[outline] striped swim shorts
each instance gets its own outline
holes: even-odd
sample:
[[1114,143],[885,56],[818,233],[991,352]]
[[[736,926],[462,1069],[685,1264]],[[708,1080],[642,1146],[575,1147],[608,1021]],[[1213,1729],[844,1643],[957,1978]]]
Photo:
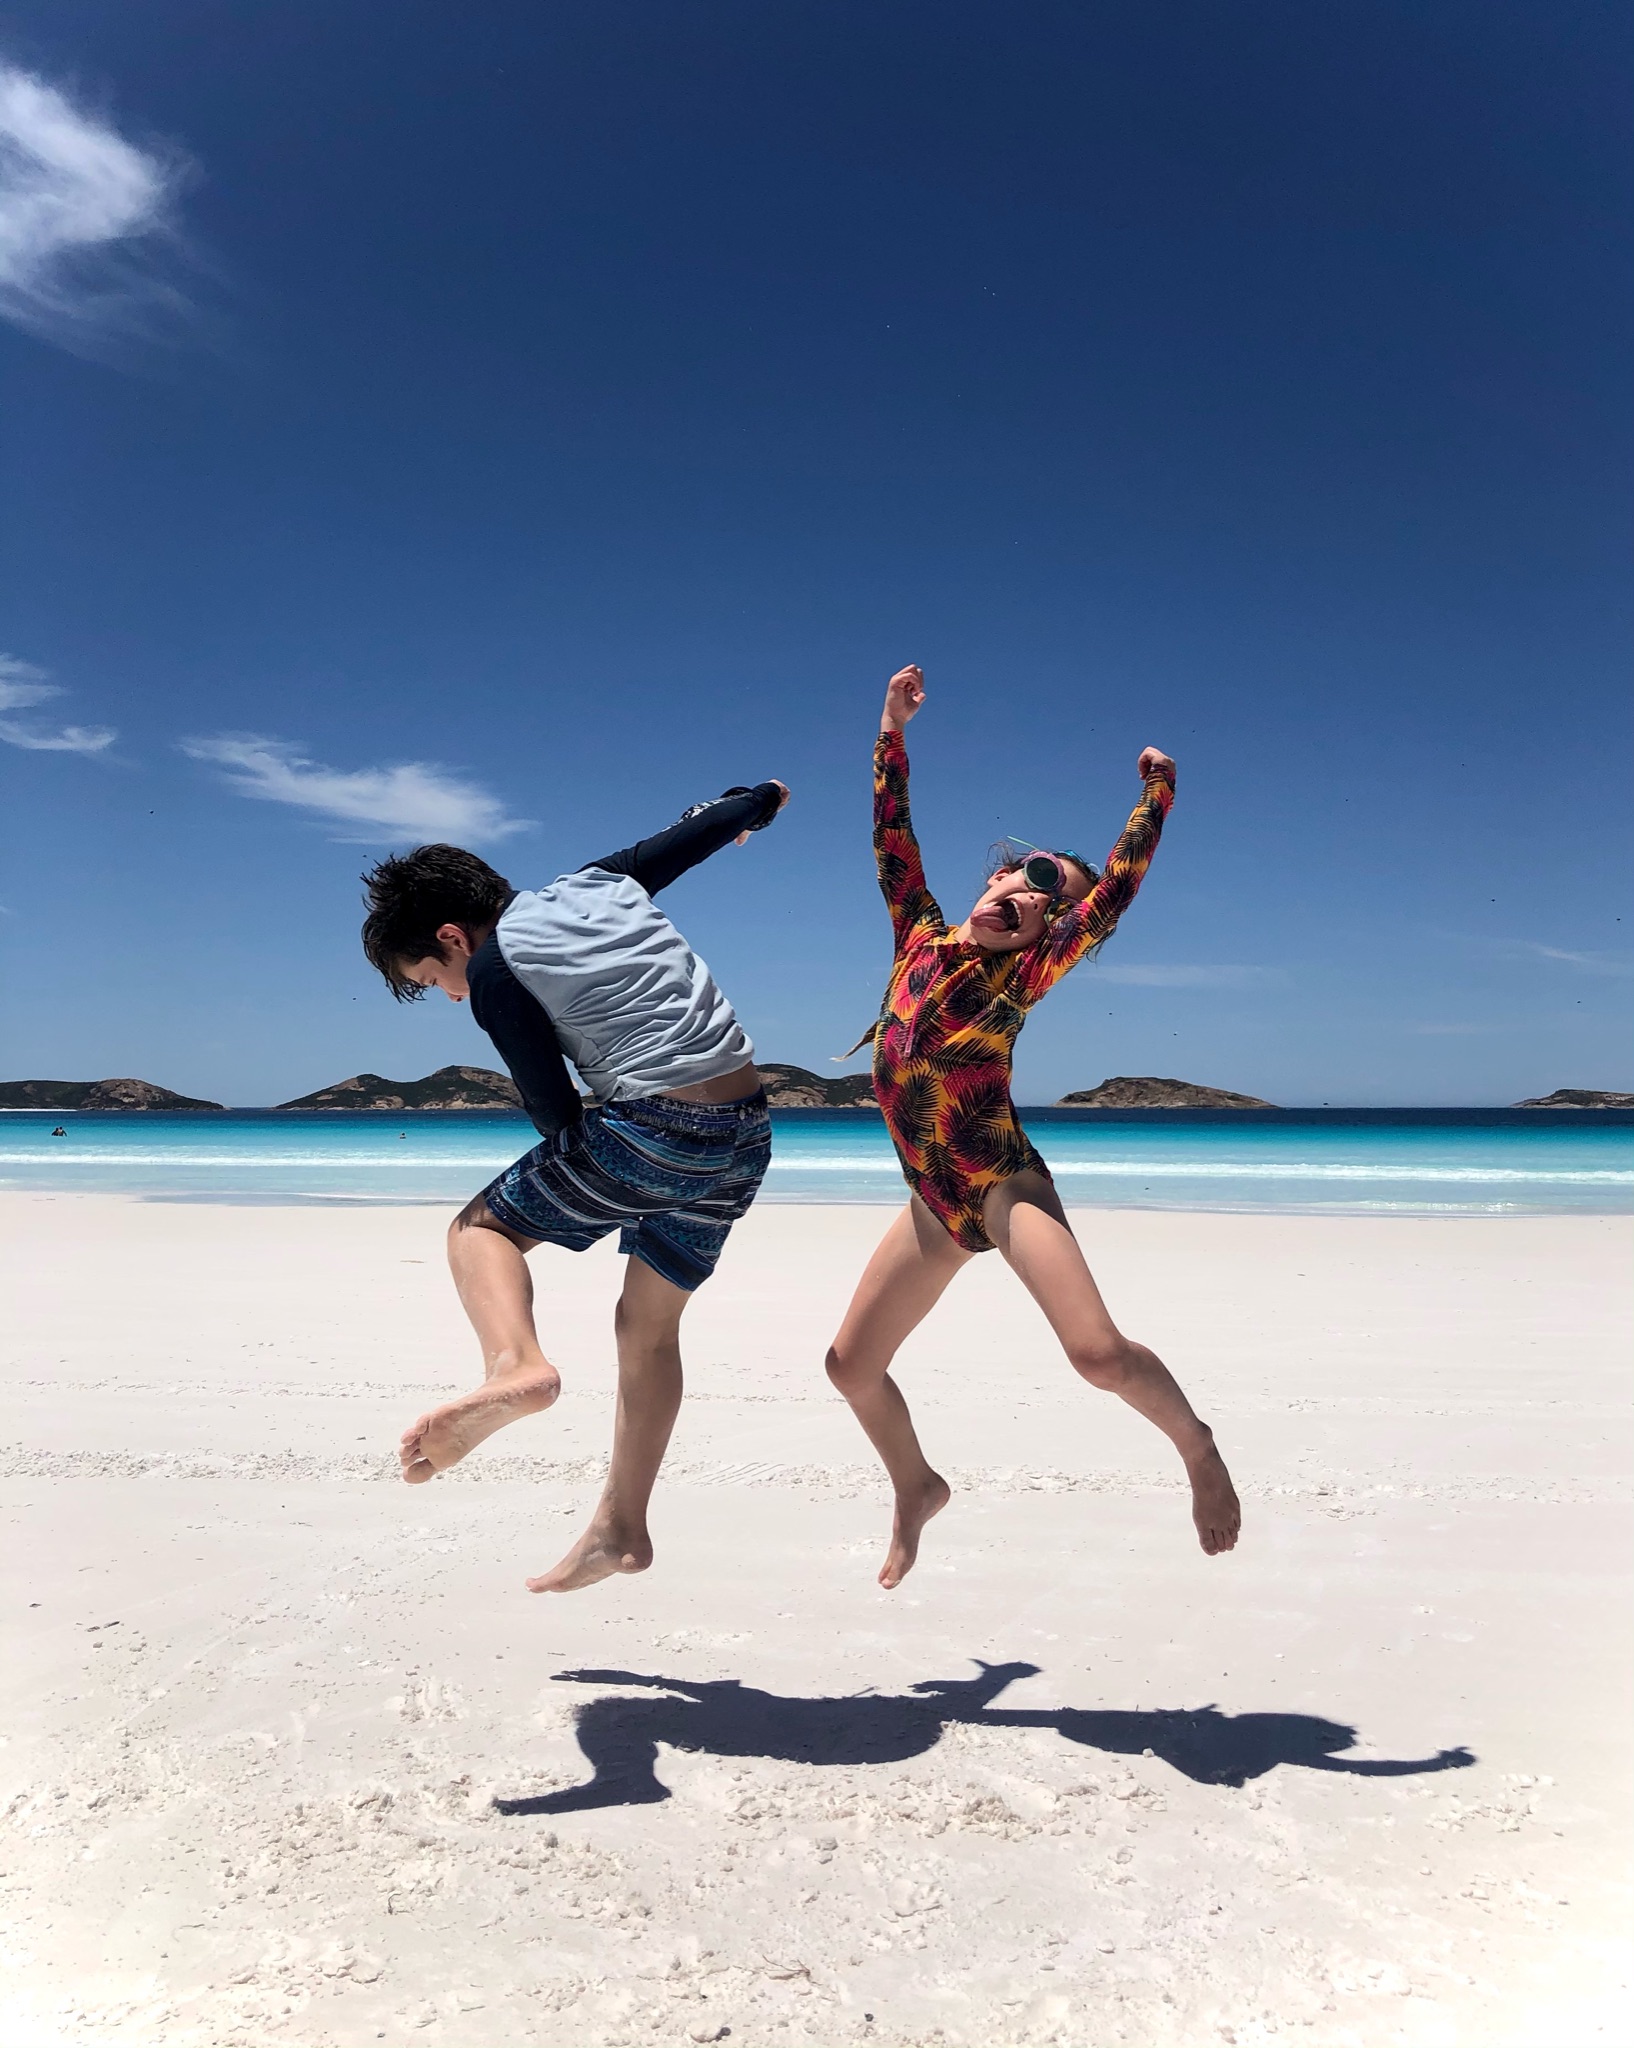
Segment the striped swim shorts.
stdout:
[[589,1109],[580,1122],[547,1139],[512,1165],[482,1192],[487,1207],[498,1220],[522,1235],[574,1251],[586,1250],[618,1226],[620,1253],[640,1259],[677,1287],[692,1291],[712,1274],[733,1223],[749,1209],[770,1161],[771,1125],[765,1093],[761,1092],[724,1104],[698,1104],[662,1097],[607,1102]]

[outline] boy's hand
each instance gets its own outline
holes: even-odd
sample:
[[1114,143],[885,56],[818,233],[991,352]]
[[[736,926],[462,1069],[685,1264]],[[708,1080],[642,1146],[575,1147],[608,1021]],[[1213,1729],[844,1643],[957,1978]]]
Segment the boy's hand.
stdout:
[[[768,778],[783,792],[778,808],[778,812],[787,805],[790,797],[789,787],[776,778]],[[734,844],[739,847],[746,845],[750,836],[750,832],[746,831],[737,835]]]
[[1175,764],[1171,758],[1156,748],[1150,746],[1144,749],[1139,759],[1137,772],[1143,781],[1149,779],[1155,772],[1166,771],[1170,780],[1175,778]]
[[917,664],[910,664],[893,675],[888,683],[885,704],[881,719],[881,731],[902,730],[924,703],[926,695],[922,672]]

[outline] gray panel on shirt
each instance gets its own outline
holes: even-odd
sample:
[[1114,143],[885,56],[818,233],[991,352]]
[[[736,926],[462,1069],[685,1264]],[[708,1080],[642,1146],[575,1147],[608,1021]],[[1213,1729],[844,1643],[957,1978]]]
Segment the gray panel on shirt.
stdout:
[[753,1047],[708,969],[642,887],[630,877],[591,867],[561,877],[541,891],[519,891],[497,922],[497,940],[507,965],[550,1016],[563,1048],[598,1101],[649,1096],[729,1074],[753,1058]]

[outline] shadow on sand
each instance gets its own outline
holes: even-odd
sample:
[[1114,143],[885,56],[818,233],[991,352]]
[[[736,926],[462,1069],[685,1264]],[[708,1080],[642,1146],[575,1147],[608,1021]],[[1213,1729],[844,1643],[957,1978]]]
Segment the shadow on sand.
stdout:
[[1466,1767],[1475,1757],[1462,1747],[1417,1760],[1348,1759],[1336,1754],[1356,1744],[1355,1728],[1307,1715],[1287,1713],[1222,1714],[1213,1706],[1192,1710],[1106,1711],[1065,1708],[1043,1711],[991,1711],[991,1703],[1015,1680],[1036,1675],[1040,1667],[1023,1662],[988,1665],[977,1660],[980,1675],[972,1679],[922,1682],[905,1694],[788,1698],[728,1680],[705,1683],[612,1670],[582,1670],[557,1674],[564,1681],[655,1689],[660,1697],[602,1697],[576,1709],[576,1735],[595,1776],[583,1786],[534,1797],[494,1800],[496,1810],[509,1815],[543,1815],[663,1801],[671,1796],[654,1772],[660,1745],[723,1757],[764,1758],[817,1765],[861,1765],[900,1762],[929,1752],[950,1724],[1046,1729],[1086,1747],[1124,1756],[1150,1752],[1196,1782],[1239,1787],[1283,1764],[1363,1776],[1402,1776]]

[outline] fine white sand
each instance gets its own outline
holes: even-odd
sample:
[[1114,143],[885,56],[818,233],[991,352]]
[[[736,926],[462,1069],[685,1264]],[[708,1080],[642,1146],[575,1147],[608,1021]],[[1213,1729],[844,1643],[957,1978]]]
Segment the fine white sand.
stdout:
[[[969,1270],[904,1356],[903,1381],[956,1496],[903,1590],[878,1590],[888,1495],[820,1357],[886,1210],[762,1207],[687,1317],[690,1393],[656,1506],[654,1571],[564,1599],[526,1593],[586,1519],[610,1436],[612,1253],[536,1256],[542,1328],[567,1384],[556,1410],[498,1436],[454,1475],[414,1490],[391,1477],[399,1428],[477,1376],[431,1208],[222,1206],[3,1195],[5,1746],[0,1752],[0,2042],[319,2044],[879,2043],[1580,2043],[1629,2041],[1629,1222],[1620,1219],[1386,1220],[1085,1212],[1076,1221],[1116,1315],[1166,1356],[1216,1430],[1245,1492],[1246,1534],[1234,1557],[1200,1555],[1166,1445],[1114,1402],[1074,1381],[1012,1275],[992,1256]],[[610,1804],[584,1804],[594,1759]]]

